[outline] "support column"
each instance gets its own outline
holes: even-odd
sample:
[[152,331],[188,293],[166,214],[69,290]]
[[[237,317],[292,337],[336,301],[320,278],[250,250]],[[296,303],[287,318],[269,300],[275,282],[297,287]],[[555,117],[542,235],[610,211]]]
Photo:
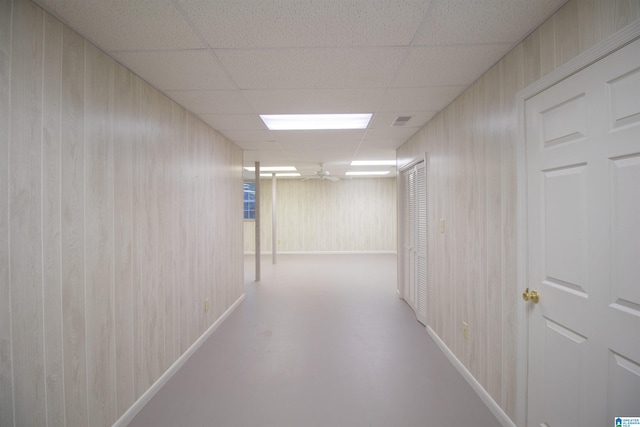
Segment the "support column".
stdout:
[[276,223],[277,225],[276,216],[276,174],[272,172],[272,262],[275,266],[276,262],[277,252],[277,242]]
[[255,162],[255,280],[256,282],[260,281],[260,259],[261,255],[260,240],[260,235],[261,231],[260,226],[260,162]]

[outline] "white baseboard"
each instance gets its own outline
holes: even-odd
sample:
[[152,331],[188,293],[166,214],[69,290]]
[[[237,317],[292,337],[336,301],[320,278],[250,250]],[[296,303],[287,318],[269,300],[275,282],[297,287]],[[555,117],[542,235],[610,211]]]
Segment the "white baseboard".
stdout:
[[[397,251],[282,251],[277,253],[277,255],[299,255],[308,254],[312,255],[323,254],[397,254]],[[262,252],[261,255],[272,255],[272,252]],[[244,255],[254,255],[254,252],[245,252]]]
[[184,364],[195,352],[210,336],[237,307],[245,298],[244,292],[197,340],[177,359],[144,394],[113,424],[113,427],[124,427],[128,425],[140,411],[166,383]]
[[488,408],[498,420],[503,427],[516,427],[516,425],[507,415],[491,396],[473,376],[470,372],[454,354],[449,348],[440,338],[430,326],[426,326],[426,330],[446,356],[478,395]]

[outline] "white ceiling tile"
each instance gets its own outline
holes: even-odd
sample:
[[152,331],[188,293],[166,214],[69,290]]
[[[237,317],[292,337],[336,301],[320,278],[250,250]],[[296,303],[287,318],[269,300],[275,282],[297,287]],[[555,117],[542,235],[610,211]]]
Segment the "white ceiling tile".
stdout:
[[293,90],[244,90],[243,94],[254,110],[260,114],[285,114],[290,113],[301,114],[324,113],[351,113],[376,112],[385,94],[385,89],[295,89]]
[[373,117],[368,127],[370,129],[387,128],[392,127],[393,124],[399,116],[407,116],[412,118],[402,127],[415,127],[422,128],[437,112],[437,110],[433,110],[429,111],[409,112],[405,111],[376,113]]
[[396,145],[392,144],[388,141],[381,147],[374,146],[377,144],[369,144],[367,140],[365,145],[365,142],[360,146],[357,152],[353,157],[353,160],[391,160],[396,158]]
[[236,114],[220,114],[216,115],[202,114],[199,116],[208,124],[215,129],[220,130],[267,130],[267,129],[262,120],[255,114],[250,115]]
[[238,90],[222,90],[212,91],[194,90],[192,91],[170,91],[164,92],[172,99],[190,111],[196,114],[252,114],[253,112]]
[[335,145],[343,144],[346,141],[360,141],[365,134],[365,130],[317,130],[315,131],[271,131],[271,133],[275,139],[284,143],[325,143]]
[[447,105],[464,90],[465,86],[442,86],[438,87],[391,88],[387,91],[381,105],[380,112],[420,111],[439,111]]
[[307,1],[293,0],[264,1],[228,0],[223,1],[201,0],[180,0],[180,4],[212,48],[295,47],[376,46],[405,46],[410,43],[428,7],[429,0],[352,0],[348,1],[322,0]]
[[424,25],[414,41],[415,45],[464,44],[493,43],[507,43],[512,45],[536,27],[554,11],[562,5],[566,0],[548,0],[542,1],[520,0],[434,0],[432,7]]
[[371,129],[367,131],[367,139],[390,139],[404,142],[416,133],[420,129],[417,127],[388,127],[384,128]]
[[196,49],[205,47],[170,0],[101,1],[73,0],[37,0],[38,3],[82,35],[107,51],[126,50]]
[[209,51],[205,49],[199,50],[150,51],[136,52],[115,52],[114,57],[131,70],[159,89],[166,91],[171,90],[191,90],[234,89],[235,85],[230,80],[221,66]]
[[395,151],[396,148],[404,144],[405,140],[385,139],[372,139],[368,138],[364,140],[360,147],[361,150],[390,150]]
[[252,151],[277,151],[281,156],[281,151],[280,147],[277,142],[269,141],[248,141],[239,141],[235,142],[238,146],[245,150]]
[[[254,166],[255,161],[260,161],[263,166],[271,165],[272,166],[276,166],[281,165],[284,155],[278,147],[272,149],[260,150],[245,149],[243,152],[243,164],[246,166]],[[250,178],[254,178],[254,172],[249,172],[245,171],[243,176]]]
[[[321,162],[325,163],[338,162],[342,162],[345,158],[350,159],[354,151],[345,149],[334,149],[330,150],[326,149],[308,149],[310,150],[298,151],[287,151],[288,158],[295,162]],[[331,166],[327,168],[331,173],[335,173],[335,168],[333,171]]]
[[274,142],[275,140],[271,134],[271,132],[267,130],[220,130],[227,138],[239,144],[246,142]]
[[403,65],[393,85],[395,87],[410,87],[456,85],[469,85],[507,53],[511,46],[510,44],[469,45],[425,47],[412,47],[407,61]]
[[300,89],[323,88],[383,88],[388,86],[395,73],[398,63],[405,54],[406,48],[308,48],[310,49],[216,50],[217,54],[223,64],[232,75],[237,85],[242,89]]

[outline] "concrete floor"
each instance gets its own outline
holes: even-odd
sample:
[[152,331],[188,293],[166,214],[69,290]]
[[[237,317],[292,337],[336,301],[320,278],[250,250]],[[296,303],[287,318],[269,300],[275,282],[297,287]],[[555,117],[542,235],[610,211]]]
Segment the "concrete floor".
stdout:
[[501,425],[438,348],[415,317],[410,307],[396,296],[396,256],[377,255],[280,255],[274,267],[269,256],[262,259],[262,281],[254,282],[253,257],[247,257],[245,272],[246,299],[141,411],[129,426],[146,426],[261,426],[295,427],[332,426],[436,427],[453,426],[492,427]]

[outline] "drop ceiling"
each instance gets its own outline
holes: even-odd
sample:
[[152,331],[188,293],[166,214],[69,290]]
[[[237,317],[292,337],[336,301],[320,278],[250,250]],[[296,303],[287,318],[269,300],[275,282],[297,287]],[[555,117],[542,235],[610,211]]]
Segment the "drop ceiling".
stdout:
[[[395,159],[395,150],[566,1],[564,0],[114,0],[35,0],[43,7],[147,81],[243,148],[245,166],[260,161],[263,166],[295,165],[303,175],[313,175],[322,162],[331,174],[343,177],[346,170],[391,169],[387,167],[349,167],[351,160]],[[298,114],[303,113],[374,113],[366,130],[316,131],[269,131],[258,114]],[[391,126],[398,116],[412,116],[404,126]]]

